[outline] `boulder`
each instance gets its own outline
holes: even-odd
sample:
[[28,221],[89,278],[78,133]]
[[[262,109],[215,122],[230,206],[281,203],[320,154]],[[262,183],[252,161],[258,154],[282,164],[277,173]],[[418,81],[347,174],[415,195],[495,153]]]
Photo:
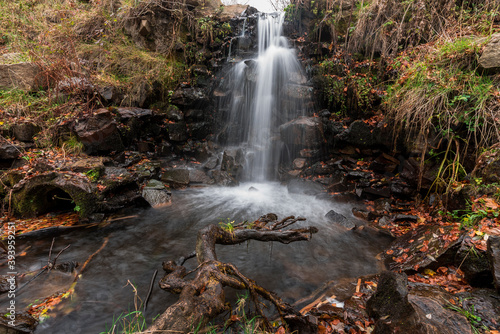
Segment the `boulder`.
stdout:
[[464,274],[465,281],[474,287],[493,287],[493,281],[492,272],[490,268],[490,264],[486,255],[486,253],[479,250],[476,250],[470,241],[470,236],[465,236],[461,245],[456,254],[455,261],[455,266],[461,269]]
[[187,138],[187,131],[186,124],[183,122],[179,122],[177,123],[172,123],[166,124],[166,127],[168,132],[169,138],[171,141],[180,142],[185,141]]
[[334,223],[344,227],[350,230],[355,228],[356,224],[352,221],[348,219],[344,216],[343,215],[338,213],[333,210],[330,210],[325,216],[328,220]]
[[495,34],[491,35],[491,38],[484,48],[480,58],[479,59],[479,64],[481,68],[488,70],[497,70],[500,66],[500,32]]
[[17,159],[23,151],[23,146],[19,145],[5,141],[1,143],[0,144],[0,160],[10,160]]
[[237,180],[232,177],[228,172],[219,170],[214,170],[209,172],[209,175],[214,179],[216,184],[222,186],[236,186],[239,184]]
[[67,169],[72,171],[84,173],[90,170],[94,170],[98,172],[103,172],[106,164],[111,163],[111,159],[108,157],[90,157],[88,158],[84,158],[72,163],[67,166]]
[[197,184],[195,183],[202,184],[213,184],[214,180],[209,177],[203,170],[196,169],[193,169],[189,170],[189,179],[190,183]]
[[[131,118],[139,118],[151,116],[153,114],[151,109],[146,109],[135,107],[119,107],[112,110],[117,114],[118,114],[121,120],[127,120]],[[97,112],[102,111],[107,109],[99,109]]]
[[74,126],[74,130],[79,140],[85,147],[86,153],[89,154],[108,153],[114,151],[122,151],[124,148],[120,135],[118,131],[116,122],[114,120],[112,113],[105,109],[101,109],[93,115],[83,119],[78,120],[77,124]]
[[289,146],[297,146],[303,148],[311,149],[320,147],[322,143],[322,128],[320,119],[316,117],[300,117],[284,124],[280,126],[280,132],[282,141]]
[[23,122],[25,123],[21,123],[15,124],[11,127],[14,137],[18,140],[22,142],[31,142],[33,141],[33,137],[40,131],[40,127],[30,122]]
[[161,181],[167,183],[173,187],[176,188],[186,187],[189,183],[190,178],[189,177],[190,174],[188,169],[166,169],[168,170],[164,170],[161,177]]
[[456,251],[461,243],[466,230],[460,230],[455,226],[424,225],[410,231],[394,241],[384,255],[386,264],[389,269],[406,272],[426,268],[437,269],[438,267],[454,263]]
[[190,87],[183,88],[181,87],[174,92],[171,98],[171,102],[175,105],[185,107],[182,109],[189,108],[199,108],[206,107],[209,101],[208,97],[205,93],[203,89],[200,88]]
[[243,165],[245,161],[243,151],[240,149],[229,149],[224,151],[221,164],[221,171],[224,171],[230,174],[233,178],[238,179],[242,173]]
[[283,92],[287,97],[295,99],[304,100],[310,100],[312,96],[313,90],[313,88],[309,86],[298,85],[294,84],[288,84],[283,88]]
[[491,269],[493,276],[495,287],[500,294],[500,236],[494,235],[490,235],[487,242],[487,253],[490,264]]
[[302,158],[297,158],[293,161],[293,165],[294,169],[301,169],[305,167],[306,163],[306,159]]
[[82,218],[86,218],[99,209],[95,187],[85,176],[69,172],[45,172],[22,180],[13,187],[12,196],[12,204],[15,213],[20,216],[27,217],[39,215],[48,212],[64,209],[77,211]]
[[453,334],[457,333],[472,334],[471,326],[466,317],[459,313],[448,309],[444,303],[452,299],[452,295],[437,287],[427,286],[420,286],[412,289],[411,295],[408,291],[406,275],[386,271],[381,274],[376,291],[366,303],[368,314],[376,320],[373,334],[400,333],[425,334]]
[[33,90],[38,87],[39,81],[37,77],[40,71],[38,66],[32,63],[22,62],[24,63],[10,64],[4,65],[0,64],[0,89],[10,89],[15,88],[24,90],[29,91]]
[[152,179],[147,184],[143,189],[142,194],[144,198],[152,207],[156,207],[164,205],[171,203],[171,194],[162,182]]

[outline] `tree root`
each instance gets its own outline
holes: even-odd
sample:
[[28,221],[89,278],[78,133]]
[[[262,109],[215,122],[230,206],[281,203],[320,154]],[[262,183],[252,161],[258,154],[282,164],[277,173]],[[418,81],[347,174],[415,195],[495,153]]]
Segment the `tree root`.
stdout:
[[[246,222],[238,225],[230,230],[214,225],[210,225],[199,231],[196,246],[196,255],[199,266],[189,273],[182,264],[189,258],[194,257],[194,253],[175,261],[163,262],[163,268],[166,274],[159,283],[161,288],[172,293],[180,294],[179,300],[158,317],[153,324],[145,333],[152,333],[157,334],[169,332],[187,333],[205,327],[210,320],[228,309],[225,302],[224,287],[230,287],[241,290],[248,290],[257,312],[263,320],[266,327],[270,328],[270,324],[261,308],[260,298],[267,300],[275,306],[284,325],[286,316],[301,317],[299,313],[273,293],[268,291],[243,275],[235,266],[229,263],[224,263],[217,260],[215,249],[215,244],[231,245],[238,244],[248,240],[271,241],[276,241],[286,244],[296,241],[309,240],[313,234],[318,232],[317,228],[313,227],[298,229],[282,230],[296,222],[305,220],[305,218],[290,216],[278,221],[276,214],[268,214],[251,223]],[[186,276],[196,271],[196,276],[190,280],[185,280]]]

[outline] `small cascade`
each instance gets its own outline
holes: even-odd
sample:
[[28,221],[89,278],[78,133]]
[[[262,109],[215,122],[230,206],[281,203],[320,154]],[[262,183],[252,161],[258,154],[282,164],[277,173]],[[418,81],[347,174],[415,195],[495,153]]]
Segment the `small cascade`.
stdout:
[[296,87],[306,82],[305,75],[293,49],[282,34],[282,30],[284,19],[284,13],[274,13],[270,14],[259,14],[258,29],[257,53],[254,59],[247,59],[235,64],[224,82],[224,89],[230,91],[222,105],[229,107],[229,121],[227,131],[227,144],[246,148],[246,163],[244,175],[247,180],[259,182],[276,179],[278,166],[285,156],[281,153],[285,150],[280,139],[279,126],[306,113],[306,107],[309,101],[297,97],[295,93]]

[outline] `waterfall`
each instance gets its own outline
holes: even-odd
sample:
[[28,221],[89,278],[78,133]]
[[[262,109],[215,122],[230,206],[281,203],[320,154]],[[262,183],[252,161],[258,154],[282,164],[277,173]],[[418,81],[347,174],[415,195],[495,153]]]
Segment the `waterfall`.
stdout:
[[224,83],[225,89],[231,91],[223,105],[228,107],[227,144],[242,147],[246,150],[246,161],[244,171],[244,177],[248,180],[261,182],[276,179],[279,162],[284,160],[283,151],[286,151],[280,137],[279,126],[305,113],[307,102],[295,95],[296,87],[306,82],[301,65],[298,60],[294,49],[290,47],[288,41],[282,34],[282,30],[284,19],[284,13],[274,13],[270,14],[259,14],[258,21],[258,30],[257,53],[254,58],[244,60],[234,64]]

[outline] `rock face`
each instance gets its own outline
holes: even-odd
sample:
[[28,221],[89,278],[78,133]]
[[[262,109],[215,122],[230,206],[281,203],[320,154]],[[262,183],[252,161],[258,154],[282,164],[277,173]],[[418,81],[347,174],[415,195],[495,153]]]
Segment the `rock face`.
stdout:
[[490,41],[485,47],[481,56],[479,59],[479,65],[484,69],[496,69],[500,68],[500,34],[498,33],[492,35]]
[[147,202],[153,207],[155,207],[171,203],[171,194],[163,184],[162,182],[152,179],[154,180],[150,180],[143,190],[142,195]]
[[86,153],[91,154],[101,153],[104,154],[114,151],[122,151],[124,148],[122,141],[112,114],[107,110],[100,109],[97,113],[90,117],[82,120],[73,128],[78,137],[79,141],[83,143],[85,147]]
[[16,64],[0,65],[0,88],[5,89],[10,89],[15,88],[24,90],[29,91],[35,89],[37,85],[37,76],[39,72],[39,68],[35,64],[29,63],[18,63]]
[[493,236],[493,235],[489,237],[487,244],[487,251],[494,280],[495,286],[498,292],[500,292],[500,236]]
[[316,148],[321,145],[322,132],[320,119],[316,117],[302,117],[283,124],[280,128],[281,137],[285,144],[302,148]]
[[324,216],[327,218],[332,222],[342,226],[348,229],[352,229],[356,227],[356,224],[341,214],[338,213],[333,210],[331,210]]
[[169,169],[164,171],[162,176],[161,179],[162,181],[167,183],[173,187],[176,188],[180,188],[185,187],[189,184],[190,176],[189,170],[185,169]]

